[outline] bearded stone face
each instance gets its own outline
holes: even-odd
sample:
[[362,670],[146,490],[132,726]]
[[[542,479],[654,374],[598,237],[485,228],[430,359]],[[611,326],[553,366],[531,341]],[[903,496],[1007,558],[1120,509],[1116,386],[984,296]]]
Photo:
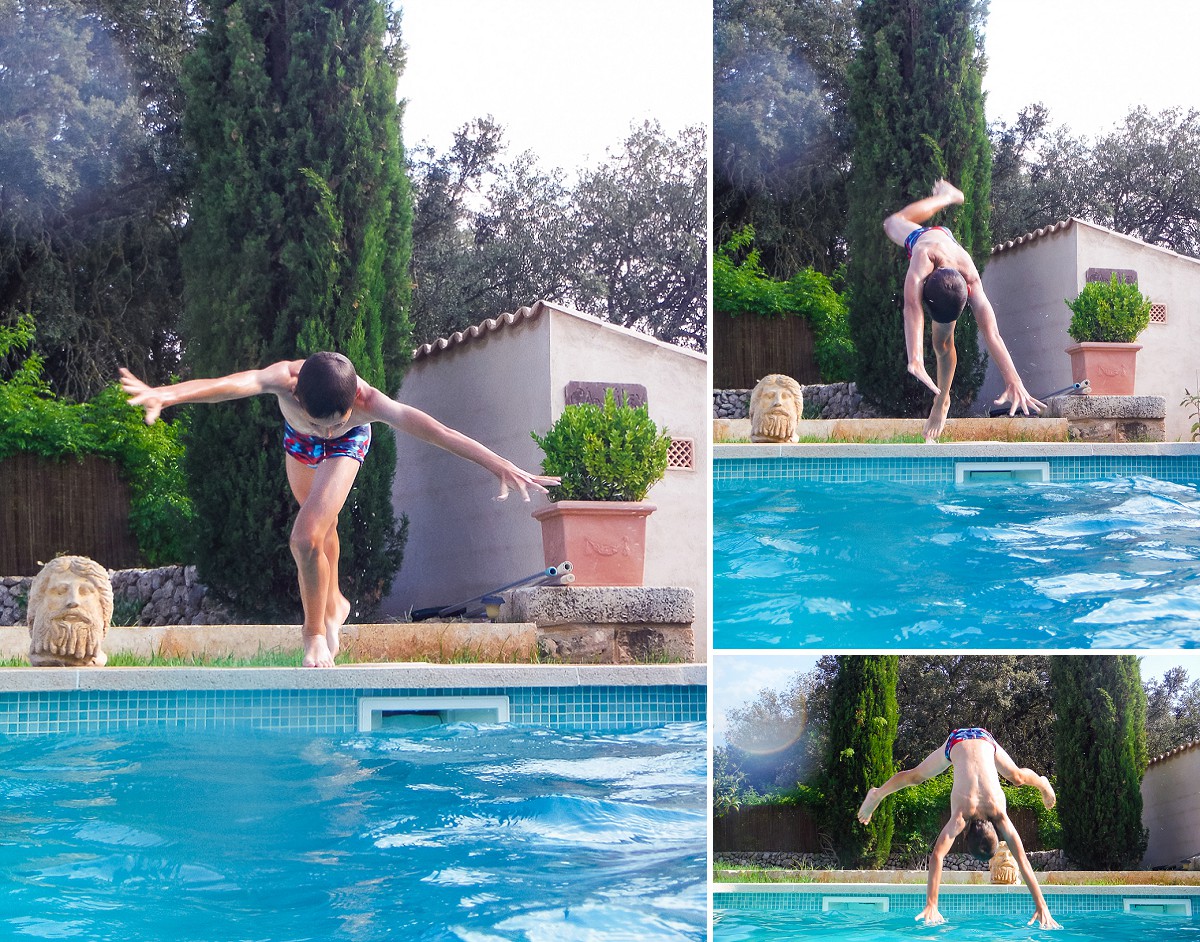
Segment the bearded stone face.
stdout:
[[101,647],[114,609],[112,589],[107,572],[97,563],[84,557],[64,556],[49,562],[34,579],[30,589],[27,617],[31,635],[30,662],[36,666],[102,666],[108,660]]
[[783,374],[769,374],[761,379],[752,392],[750,401],[751,441],[758,443],[783,443],[796,441],[798,437],[797,424],[802,414],[803,404],[802,389],[797,381]]

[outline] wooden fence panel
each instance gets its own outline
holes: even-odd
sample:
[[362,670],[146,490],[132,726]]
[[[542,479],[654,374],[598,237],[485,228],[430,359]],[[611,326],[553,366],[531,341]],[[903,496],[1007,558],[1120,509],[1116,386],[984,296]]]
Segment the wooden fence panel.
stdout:
[[714,852],[772,852],[817,853],[821,850],[818,832],[812,816],[806,809],[794,806],[757,805],[740,809],[715,819],[713,839]]
[[21,454],[0,460],[0,574],[7,576],[34,576],[45,562],[61,554],[88,556],[109,569],[133,568],[141,564],[137,545],[129,529],[130,497],[114,463],[95,456],[54,460]]
[[735,317],[727,313],[713,312],[713,355],[714,387],[720,389],[751,389],[763,376],[773,373],[781,373],[792,377],[802,384],[820,383],[821,379],[815,363],[813,335],[808,323],[799,316],[769,317],[748,314]]
[[[794,806],[759,805],[743,808],[715,819],[713,830],[713,852],[821,853],[822,849],[817,828],[812,816],[806,809]],[[1045,850],[1038,836],[1036,810],[1023,808],[1011,808],[1008,813],[1028,852]],[[961,834],[951,849],[951,853],[966,853]],[[948,807],[938,824],[939,831],[949,819]],[[929,835],[931,843],[936,836],[936,832]]]

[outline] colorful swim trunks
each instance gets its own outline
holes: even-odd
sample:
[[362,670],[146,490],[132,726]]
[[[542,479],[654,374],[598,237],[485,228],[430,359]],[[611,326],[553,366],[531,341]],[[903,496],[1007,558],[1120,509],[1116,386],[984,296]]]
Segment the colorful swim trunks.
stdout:
[[369,424],[354,427],[336,439],[323,439],[315,436],[298,433],[285,420],[283,444],[285,451],[306,466],[315,467],[327,458],[338,457],[348,457],[362,463],[369,450],[371,439],[371,428]]
[[982,740],[990,743],[995,750],[996,746],[994,738],[986,729],[978,728],[961,728],[952,731],[946,741],[945,748],[945,756],[949,761],[951,749],[955,745],[966,740]]
[[911,258],[914,246],[923,234],[930,231],[938,231],[943,232],[955,241],[953,234],[948,228],[941,226],[919,228],[914,230],[908,235],[905,241],[905,246],[908,258]]

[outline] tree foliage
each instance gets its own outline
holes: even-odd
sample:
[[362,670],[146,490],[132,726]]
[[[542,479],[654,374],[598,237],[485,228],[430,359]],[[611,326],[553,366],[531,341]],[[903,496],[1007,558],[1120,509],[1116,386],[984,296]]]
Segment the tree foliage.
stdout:
[[1013,126],[1000,123],[992,131],[996,171],[994,187],[996,236],[1004,241],[1072,216],[1077,217],[1186,255],[1200,257],[1200,110],[1172,108],[1154,114],[1143,106],[1133,108],[1121,123],[1091,139],[1077,135],[1065,126],[1052,126],[1046,106],[1035,103],[1022,110]]
[[846,302],[826,276],[811,268],[802,269],[785,281],[770,278],[763,269],[759,250],[751,247],[755,234],[750,226],[736,233],[717,250],[713,263],[713,310],[733,315],[782,316],[802,316],[812,329],[814,340],[814,358],[823,380],[828,383],[846,381],[852,378],[854,351],[849,332]]
[[895,770],[893,751],[898,721],[897,686],[898,662],[896,655],[870,656],[848,655],[838,657],[838,670],[830,689],[827,758],[821,789],[826,799],[823,822],[832,839],[840,864],[845,867],[881,866],[889,855],[893,831],[892,806],[885,800],[866,826],[857,821],[856,813],[869,789],[884,782]]
[[706,344],[707,243],[706,136],[700,128],[690,128],[672,139],[654,122],[633,129],[619,150],[571,183],[561,170],[543,170],[530,152],[506,163],[503,130],[489,117],[470,122],[457,131],[450,151],[440,155],[423,148],[415,153],[411,164],[415,197],[413,273],[414,283],[414,338],[421,344],[540,299],[556,301],[682,346],[703,350]]
[[122,0],[57,0],[39,5],[0,0],[0,323],[12,324],[25,312],[37,319],[36,350],[43,360],[46,379],[55,392],[76,399],[89,398],[111,382],[119,365],[128,365],[155,382],[165,381],[178,364],[180,293],[178,240],[183,218],[186,161],[181,148],[178,122],[181,104],[178,66],[191,43],[196,20],[189,0],[157,0],[135,4]]
[[847,116],[847,69],[854,52],[854,3],[843,0],[716,0],[713,7],[714,35],[714,237],[719,244],[750,224],[757,233],[764,269],[775,278],[786,278],[806,266],[830,276],[845,259],[846,181],[849,169],[850,139]]
[[[197,376],[213,376],[331,349],[347,355],[365,380],[387,392],[397,389],[408,354],[407,320],[411,209],[400,144],[396,81],[402,63],[396,28],[382,2],[301,2],[280,6],[267,0],[239,0],[217,7],[187,71],[188,103],[186,130],[197,161],[190,235],[186,248],[188,360]],[[200,522],[197,559],[204,579],[245,611],[275,616],[299,610],[294,569],[286,544],[293,508],[278,450],[280,418],[273,402],[257,399],[196,407],[188,443],[189,476]],[[385,591],[399,563],[401,533],[394,524],[390,490],[396,450],[390,432],[379,430],[341,519],[342,569],[357,603],[367,612]]]
[[154,566],[183,563],[189,558],[188,536],[195,519],[182,472],[182,452],[178,426],[164,422],[147,427],[138,411],[130,408],[121,390],[112,384],[87,402],[74,403],[55,396],[42,375],[42,356],[28,351],[36,334],[31,316],[25,316],[12,328],[0,327],[0,355],[23,359],[6,381],[0,381],[0,460],[19,452],[57,460],[94,455],[113,461],[130,490],[130,528],[144,560]]
[[[928,392],[907,373],[902,311],[902,287],[907,264],[903,251],[887,239],[882,228],[883,218],[910,202],[927,195],[934,180],[947,177],[962,189],[966,203],[940,215],[935,222],[949,226],[981,271],[990,247],[989,213],[991,162],[981,85],[984,65],[981,32],[986,6],[985,0],[930,0],[919,5],[903,0],[865,0],[858,6],[859,50],[851,69],[850,115],[855,125],[852,177],[849,188],[849,262],[850,323],[858,358],[857,382],[865,397],[890,415],[919,415],[928,410]],[[973,401],[984,376],[985,358],[978,348],[976,323],[968,308],[959,319],[956,331],[958,366],[953,385],[952,407],[960,410]]]
[[1147,833],[1142,825],[1141,779],[1148,761],[1146,730],[1147,704],[1139,673],[1138,659],[1132,655],[1054,657],[1050,671],[1056,713],[1055,740],[1060,819],[1062,824],[1063,848],[1069,858],[1084,869],[1127,869],[1138,867],[1146,849]]
[[1164,754],[1187,743],[1200,740],[1200,679],[1190,681],[1186,670],[1180,666],[1167,671],[1159,681],[1151,681],[1146,684],[1147,708],[1147,754],[1152,757]]
[[1049,685],[1049,658],[1042,655],[931,655],[901,657],[897,695],[901,710],[894,756],[901,767],[913,767],[942,744],[953,729],[969,726],[985,727],[1007,748],[1018,763],[1047,775],[1054,774],[1053,715]]

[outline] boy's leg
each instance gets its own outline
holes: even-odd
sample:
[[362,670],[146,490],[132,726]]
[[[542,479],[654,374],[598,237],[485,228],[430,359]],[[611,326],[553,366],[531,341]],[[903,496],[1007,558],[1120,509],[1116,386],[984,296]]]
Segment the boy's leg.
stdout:
[[964,196],[961,191],[945,180],[939,180],[934,185],[929,196],[909,204],[886,219],[884,225],[885,231],[891,240],[902,246],[910,233],[947,206],[964,203]]
[[934,321],[932,325],[933,346],[937,362],[937,383],[939,391],[935,398],[924,432],[926,443],[936,441],[944,429],[950,403],[950,391],[956,368],[957,357],[954,339],[955,322],[945,323]]
[[340,590],[339,573],[340,551],[340,542],[336,520],[328,533],[324,547],[330,570],[330,580],[325,609],[326,640],[332,656],[336,656],[340,647],[340,629],[347,619],[352,605]]
[[335,457],[325,460],[313,470],[288,455],[287,468],[289,482],[301,507],[293,527],[290,544],[296,562],[304,615],[303,635],[305,652],[304,666],[332,666],[337,642],[335,629],[332,646],[328,637],[326,616],[331,592],[340,593],[333,581],[336,576],[336,559],[331,562],[326,549],[331,529],[336,531],[337,519],[357,475],[360,464],[352,458]]
[[1015,785],[1032,785],[1041,793],[1044,805],[1048,808],[1053,808],[1056,803],[1056,796],[1047,778],[1027,768],[1019,768],[1003,748],[996,743],[996,756],[995,761],[997,772],[1006,780]]

